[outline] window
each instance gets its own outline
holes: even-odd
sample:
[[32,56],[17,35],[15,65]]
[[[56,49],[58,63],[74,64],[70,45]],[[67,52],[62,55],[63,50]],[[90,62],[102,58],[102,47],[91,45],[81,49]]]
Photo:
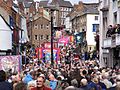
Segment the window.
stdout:
[[28,15],[30,13],[28,12],[25,14]]
[[41,24],[41,29],[43,29],[43,24]]
[[31,12],[29,17],[32,17],[32,13]]
[[95,16],[95,20],[98,20],[98,16]]
[[48,23],[46,26],[47,30],[49,27]]
[[48,40],[49,39],[49,35],[46,35],[46,39]]
[[30,39],[30,35],[28,35],[29,40]]
[[43,35],[41,35],[41,41],[43,39]]
[[35,40],[37,40],[37,35],[35,35]]
[[99,30],[99,24],[93,24],[93,32],[95,32]]
[[38,24],[35,24],[34,27],[34,29],[38,29]]

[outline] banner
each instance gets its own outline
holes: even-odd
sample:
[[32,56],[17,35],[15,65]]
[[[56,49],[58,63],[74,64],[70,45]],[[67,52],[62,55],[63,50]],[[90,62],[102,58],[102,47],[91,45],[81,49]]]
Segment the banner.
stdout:
[[74,42],[74,36],[70,36],[70,42]]
[[65,47],[67,45],[69,41],[69,37],[62,37],[64,38],[60,38],[58,42],[59,43],[63,43]]
[[[44,44],[44,48],[51,48],[51,43],[49,42],[45,42]],[[58,47],[58,43],[57,42],[53,42],[53,48],[57,48]]]
[[12,72],[20,72],[21,70],[21,65],[22,63],[21,56],[19,55],[15,56],[0,56],[0,70],[9,71],[11,68]]
[[79,44],[77,43],[82,43],[83,41],[83,33],[81,32],[75,35],[76,43]]
[[[46,61],[50,61],[51,59],[51,49],[47,48],[46,48],[42,50],[42,57],[46,57],[45,58]],[[59,58],[59,49],[58,48],[54,48],[53,51],[53,58],[54,60],[58,60]]]

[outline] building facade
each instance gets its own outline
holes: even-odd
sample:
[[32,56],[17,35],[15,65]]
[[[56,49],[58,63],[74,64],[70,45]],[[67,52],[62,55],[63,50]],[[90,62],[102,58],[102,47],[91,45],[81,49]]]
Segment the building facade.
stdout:
[[43,9],[45,8],[39,8],[39,12],[34,16],[33,17],[33,21],[32,22],[28,22],[28,32],[29,30],[28,34],[31,41],[31,44],[35,46],[36,47],[42,47],[40,46],[46,42],[50,42],[51,30],[50,21],[50,17],[49,13],[45,10]]
[[[11,33],[7,34],[6,32],[6,40],[1,41],[2,44],[6,44],[3,46],[9,45],[7,46],[12,45],[10,46],[12,47],[5,50],[6,54],[4,55],[13,54],[15,55],[20,53],[21,52],[20,48],[21,50],[21,46],[23,42],[23,38],[24,39],[24,43],[28,41],[27,35],[26,20],[24,16],[24,5],[16,0],[12,1],[14,0],[0,0],[0,14],[3,19],[6,24],[4,28],[5,30],[9,28],[10,30],[11,28]],[[7,37],[8,37],[10,38],[7,39]],[[2,18],[1,21],[2,23]],[[3,38],[4,40],[4,35]],[[9,39],[10,41],[8,41]],[[11,44],[10,43],[11,41]]]
[[70,16],[72,24],[72,31],[75,35],[76,37],[76,35],[80,37],[81,40],[80,40],[79,44],[81,48],[81,53],[85,54],[83,53],[87,52],[93,52],[91,51],[95,50],[96,44],[95,38],[97,31],[98,33],[99,27],[99,14],[97,8],[98,10],[98,3],[88,3],[90,4],[84,3],[80,1],[79,4],[75,5],[73,10],[70,14]]
[[119,49],[120,43],[120,35],[117,33],[111,33],[111,36],[109,37],[107,37],[107,32],[109,28],[108,26],[111,26],[113,31],[115,27],[115,25],[120,23],[120,0],[100,0],[99,10],[100,12],[100,63],[101,67],[110,66],[108,67],[113,67],[117,66],[120,67],[120,47]]
[[53,1],[49,3],[49,0],[45,1],[40,1],[40,5],[39,3],[40,7],[44,7],[49,13],[50,11],[51,8],[50,8],[52,4],[54,7],[54,4],[56,9],[53,13],[53,23],[54,27],[61,27],[61,26],[65,27],[65,20],[67,15],[71,12],[73,7],[71,3],[69,1],[59,0],[51,0]]

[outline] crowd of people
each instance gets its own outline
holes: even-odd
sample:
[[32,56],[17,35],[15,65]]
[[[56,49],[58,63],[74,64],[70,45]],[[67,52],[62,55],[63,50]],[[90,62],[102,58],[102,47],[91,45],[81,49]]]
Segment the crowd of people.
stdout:
[[81,61],[74,61],[70,64],[65,64],[67,63],[63,62],[56,64],[53,66],[48,62],[46,63],[42,62],[42,59],[38,64],[38,60],[35,60],[35,61],[28,63],[30,64],[25,65],[24,64],[21,72],[10,72],[12,71],[6,72],[0,69],[0,90],[120,90],[120,69],[118,68],[112,69],[114,68],[100,68],[98,64],[95,60]]

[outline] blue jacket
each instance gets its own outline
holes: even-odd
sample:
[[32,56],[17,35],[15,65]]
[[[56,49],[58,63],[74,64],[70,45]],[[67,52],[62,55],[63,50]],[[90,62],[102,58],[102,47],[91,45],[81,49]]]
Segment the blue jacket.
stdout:
[[29,74],[28,73],[25,77],[23,82],[27,84],[28,84],[28,82],[33,80],[32,76]]
[[53,90],[55,90],[57,86],[57,81],[50,81],[50,88]]
[[87,87],[88,85],[88,89],[93,89],[94,87],[95,90],[99,90],[97,86],[94,82],[90,81],[90,83],[89,81]]

